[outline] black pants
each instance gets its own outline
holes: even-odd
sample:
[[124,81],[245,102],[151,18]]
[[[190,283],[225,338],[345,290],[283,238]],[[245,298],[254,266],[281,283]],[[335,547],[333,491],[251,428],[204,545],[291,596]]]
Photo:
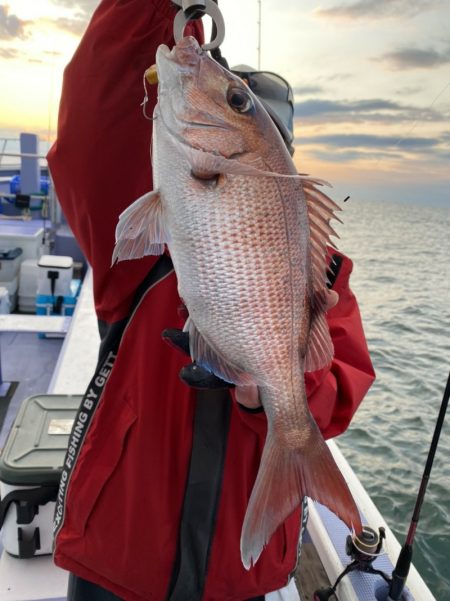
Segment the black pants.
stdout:
[[[97,585],[71,574],[70,573],[67,601],[123,601],[123,600],[105,589]],[[242,601],[264,601],[264,596],[259,597]]]

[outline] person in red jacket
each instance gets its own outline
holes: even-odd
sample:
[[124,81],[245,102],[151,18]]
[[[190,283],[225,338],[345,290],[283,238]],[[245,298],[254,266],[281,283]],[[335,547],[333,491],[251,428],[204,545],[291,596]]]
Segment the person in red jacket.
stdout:
[[[59,115],[57,139],[47,158],[62,209],[93,271],[95,305],[102,337],[98,366],[83,399],[71,435],[62,474],[55,515],[55,563],[71,572],[68,601],[243,601],[261,599],[270,591],[285,590],[285,599],[294,599],[292,583],[286,588],[297,563],[301,518],[300,508],[275,532],[256,565],[247,572],[240,559],[239,540],[245,511],[258,467],[267,429],[265,414],[253,401],[238,403],[228,388],[195,390],[178,377],[181,370],[193,377],[188,358],[164,342],[162,330],[175,331],[183,326],[183,314],[175,277],[167,255],[110,265],[118,216],[135,199],[153,187],[149,152],[152,128],[141,112],[143,72],[154,63],[156,48],[162,43],[172,46],[175,9],[168,0],[103,0],[96,10],[74,56],[65,71]],[[335,251],[330,273],[339,301],[327,314],[336,357],[328,368],[306,375],[309,406],[325,438],[343,433],[374,378],[357,304],[349,286],[352,261]],[[202,40],[201,25],[195,20],[184,31]],[[156,102],[156,86],[149,89],[148,114]]]

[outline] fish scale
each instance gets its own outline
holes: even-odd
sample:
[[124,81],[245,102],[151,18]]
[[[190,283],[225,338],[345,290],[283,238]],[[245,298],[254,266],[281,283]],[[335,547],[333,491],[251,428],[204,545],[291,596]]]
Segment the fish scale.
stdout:
[[[252,344],[248,347],[248,341],[260,336],[269,338],[273,325],[273,315],[277,312],[286,322],[292,303],[290,278],[287,287],[282,285],[282,271],[288,267],[282,254],[287,244],[282,213],[273,205],[274,192],[263,195],[253,207],[239,200],[242,195],[241,176],[234,176],[237,181],[230,192],[223,196],[208,192],[199,197],[187,198],[186,203],[181,206],[176,197],[170,196],[167,209],[168,229],[175,232],[189,228],[189,238],[194,243],[187,249],[183,239],[178,244],[176,237],[171,245],[171,253],[179,278],[179,291],[200,331],[208,332],[210,338],[220,337],[220,347],[231,353],[241,361],[247,358],[263,360],[261,349],[266,349],[266,363],[281,364],[281,360],[273,357],[275,347],[264,343],[259,350]],[[299,330],[299,324],[283,323],[283,330]],[[244,236],[238,233],[246,219],[249,225]],[[262,236],[266,241],[264,245],[256,243]],[[182,166],[184,157],[180,155],[177,163]],[[225,246],[229,247],[228,253],[219,252]],[[211,294],[212,283],[218,294]],[[284,359],[290,351],[287,347],[283,354]],[[279,228],[273,226],[277,218],[279,222]],[[205,265],[208,269],[199,269],[197,265]],[[292,221],[296,211],[290,210]],[[241,343],[240,353],[236,346],[237,342]],[[251,357],[252,352],[257,352],[258,357]],[[286,208],[295,207],[295,201]],[[243,311],[244,306],[249,307],[248,312]],[[163,151],[163,142],[158,144]],[[274,183],[269,188],[277,189]],[[208,204],[208,212],[203,208]],[[300,252],[296,259],[300,262]],[[270,212],[269,218],[264,214]]]
[[[186,326],[193,360],[238,387],[256,386],[267,417],[268,431],[256,481],[250,496],[241,535],[241,555],[244,566],[250,570],[277,527],[299,506],[305,494],[331,508],[350,528],[361,529],[360,514],[319,430],[310,413],[305,394],[304,371],[323,368],[331,361],[333,349],[325,317],[327,301],[325,250],[332,232],[329,222],[337,205],[317,189],[315,181],[298,175],[279,133],[263,107],[245,84],[206,55],[193,38],[184,38],[171,51],[163,45],[157,51],[159,90],[153,130],[153,167],[156,189],[137,200],[119,218],[113,260],[135,259],[150,254],[163,253],[166,244],[173,260],[179,292],[190,314]],[[237,109],[231,102],[234,97],[241,101]]]

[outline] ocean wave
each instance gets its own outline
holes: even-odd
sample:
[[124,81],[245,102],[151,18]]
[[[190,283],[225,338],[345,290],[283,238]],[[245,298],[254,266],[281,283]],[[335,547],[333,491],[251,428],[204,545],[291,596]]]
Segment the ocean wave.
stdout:
[[[449,253],[450,209],[391,203],[367,202],[346,206],[344,224],[339,226],[340,249],[353,259],[354,264],[351,285],[358,299],[370,351],[378,378],[358,410],[348,431],[338,439],[338,444],[387,521],[402,543],[407,532],[450,367],[450,266]],[[414,562],[438,600],[447,598],[450,585],[448,554],[450,547],[450,467],[446,464],[450,449],[450,432],[448,427],[443,429],[417,531]]]

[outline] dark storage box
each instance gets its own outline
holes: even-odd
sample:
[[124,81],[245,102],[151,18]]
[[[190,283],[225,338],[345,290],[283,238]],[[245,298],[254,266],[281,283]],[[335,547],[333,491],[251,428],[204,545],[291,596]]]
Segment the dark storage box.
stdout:
[[6,552],[19,557],[31,557],[35,555],[48,554],[52,552],[52,524],[56,497],[63,463],[73,422],[82,398],[82,395],[55,395],[43,394],[30,397],[24,400],[9,434],[4,448],[0,456],[0,522],[2,543]]

